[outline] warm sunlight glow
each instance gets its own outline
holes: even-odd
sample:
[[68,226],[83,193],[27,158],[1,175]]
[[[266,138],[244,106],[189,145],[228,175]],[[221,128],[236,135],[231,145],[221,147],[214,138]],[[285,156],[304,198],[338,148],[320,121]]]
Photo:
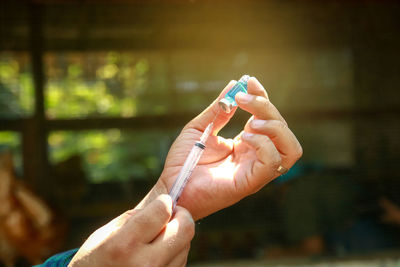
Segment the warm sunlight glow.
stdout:
[[220,179],[233,180],[238,169],[240,165],[237,164],[233,162],[232,161],[230,156],[226,161],[216,167],[208,169],[214,179]]

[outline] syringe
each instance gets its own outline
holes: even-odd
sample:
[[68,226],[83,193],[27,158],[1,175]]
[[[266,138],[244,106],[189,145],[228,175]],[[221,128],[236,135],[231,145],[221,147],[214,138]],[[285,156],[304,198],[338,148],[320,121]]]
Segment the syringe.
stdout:
[[169,193],[172,199],[173,203],[173,209],[174,209],[179,198],[184,188],[199,160],[203,153],[205,148],[205,144],[208,138],[211,133],[213,126],[213,121],[207,127],[201,136],[199,141],[196,142],[192,148],[185,162]]

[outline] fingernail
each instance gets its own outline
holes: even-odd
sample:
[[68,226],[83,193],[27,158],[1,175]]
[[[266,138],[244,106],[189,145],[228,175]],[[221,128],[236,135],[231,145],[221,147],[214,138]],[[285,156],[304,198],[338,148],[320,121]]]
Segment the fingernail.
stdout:
[[246,132],[245,131],[242,135],[243,138],[246,139],[250,139],[254,134]]
[[249,103],[253,98],[253,96],[248,94],[242,93],[244,92],[240,92],[236,94],[236,100],[237,100],[242,103]]
[[254,119],[256,120],[252,120],[251,123],[251,127],[254,128],[260,128],[265,125],[266,121],[264,120]]

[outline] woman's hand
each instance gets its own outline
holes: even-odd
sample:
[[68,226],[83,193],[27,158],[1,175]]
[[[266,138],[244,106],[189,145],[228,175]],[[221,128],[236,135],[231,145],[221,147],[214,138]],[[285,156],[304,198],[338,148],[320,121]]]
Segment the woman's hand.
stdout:
[[174,214],[172,216],[172,199],[167,195],[160,195],[146,206],[142,209],[134,209],[124,213],[96,231],[90,236],[79,250],[72,260],[69,266],[175,266],[185,266],[190,246],[190,242],[194,235],[194,222],[189,212],[184,208],[177,206]]
[[248,94],[240,93],[235,96],[239,107],[253,115],[245,126],[243,131],[233,139],[226,139],[217,135],[234,114],[236,109],[227,114],[220,110],[218,102],[235,83],[231,81],[212,104],[207,109],[186,125],[172,146],[168,154],[163,172],[159,180],[148,196],[139,206],[144,206],[159,194],[168,192],[172,186],[193,144],[198,140],[208,124],[212,122],[215,117],[213,134],[208,139],[204,153],[193,173],[180,198],[178,204],[188,209],[194,219],[199,219],[235,203],[246,196],[254,193],[260,189],[266,184],[281,174],[277,169],[281,166],[288,169],[302,156],[302,149],[300,144],[275,106],[271,103],[265,90],[255,77],[251,77],[248,82]]

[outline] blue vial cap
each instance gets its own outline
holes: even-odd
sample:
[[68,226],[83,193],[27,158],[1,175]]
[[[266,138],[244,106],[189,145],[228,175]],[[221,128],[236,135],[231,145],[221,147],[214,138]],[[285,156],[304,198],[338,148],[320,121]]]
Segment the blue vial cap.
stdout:
[[229,113],[230,113],[233,107],[238,105],[237,104],[235,100],[235,96],[238,92],[242,92],[247,93],[247,83],[250,77],[249,75],[243,75],[239,80],[226,94],[224,98],[223,98],[219,101],[219,105],[224,112]]

